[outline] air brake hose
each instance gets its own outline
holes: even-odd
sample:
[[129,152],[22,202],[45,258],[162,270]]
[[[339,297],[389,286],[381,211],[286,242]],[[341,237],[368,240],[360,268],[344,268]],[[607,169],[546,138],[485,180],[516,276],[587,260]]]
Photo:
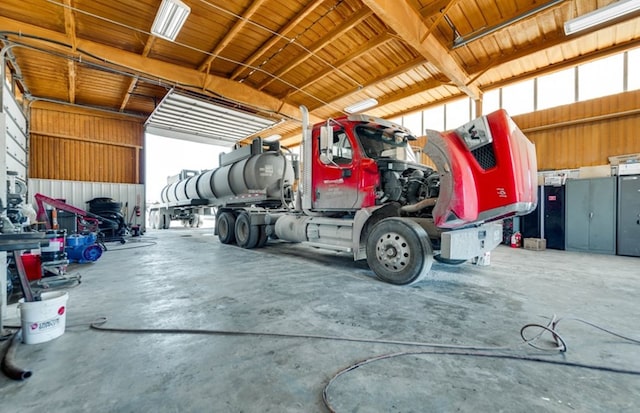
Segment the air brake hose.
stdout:
[[15,364],[13,360],[15,356],[16,349],[22,338],[22,330],[20,329],[15,332],[11,341],[2,359],[0,366],[3,373],[9,378],[15,380],[23,380],[31,377],[32,373],[31,371],[22,369]]

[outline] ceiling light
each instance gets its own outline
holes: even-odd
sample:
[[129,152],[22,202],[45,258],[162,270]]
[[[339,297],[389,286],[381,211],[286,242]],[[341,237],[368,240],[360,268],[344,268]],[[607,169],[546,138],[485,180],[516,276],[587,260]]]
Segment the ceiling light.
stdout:
[[174,41],[191,11],[189,6],[179,0],[163,0],[158,11],[151,29],[151,33],[155,35],[171,41]]
[[368,99],[363,100],[349,106],[345,107],[345,112],[350,113],[356,113],[373,107],[377,105],[378,103],[377,99],[372,98],[368,98]]
[[578,32],[613,20],[636,11],[640,10],[640,0],[620,0],[598,9],[594,11],[565,22],[564,29],[566,35],[570,35]]

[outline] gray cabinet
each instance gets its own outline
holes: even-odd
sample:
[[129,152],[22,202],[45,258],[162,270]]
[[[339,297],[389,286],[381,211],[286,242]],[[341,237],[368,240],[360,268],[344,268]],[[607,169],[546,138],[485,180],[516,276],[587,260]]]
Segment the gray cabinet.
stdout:
[[586,251],[609,254],[616,254],[616,177],[599,178],[578,180],[568,180],[566,184],[566,250]]
[[618,208],[617,251],[619,255],[640,256],[640,175],[632,175],[628,176],[620,176],[618,184]]

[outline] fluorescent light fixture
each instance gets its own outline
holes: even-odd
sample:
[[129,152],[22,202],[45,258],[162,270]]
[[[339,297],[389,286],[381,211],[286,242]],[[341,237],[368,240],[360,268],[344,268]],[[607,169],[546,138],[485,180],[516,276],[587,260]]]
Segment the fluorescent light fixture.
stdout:
[[186,20],[191,10],[186,4],[179,0],[163,0],[156,15],[154,22],[152,26],[151,33],[159,37],[161,37],[170,41],[174,41]]
[[623,16],[634,12],[640,10],[640,0],[620,0],[598,9],[594,11],[565,22],[564,29],[566,35],[570,35],[595,26],[614,20]]
[[377,105],[378,103],[377,99],[372,98],[368,98],[368,99],[363,100],[349,106],[345,107],[345,112],[350,113],[356,113],[373,107]]

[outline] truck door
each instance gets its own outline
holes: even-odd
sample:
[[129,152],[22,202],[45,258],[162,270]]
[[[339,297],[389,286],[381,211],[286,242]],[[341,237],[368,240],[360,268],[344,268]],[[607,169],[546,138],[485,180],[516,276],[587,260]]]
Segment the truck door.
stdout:
[[326,163],[321,162],[319,147],[319,133],[317,128],[314,133],[313,179],[313,209],[332,210],[347,210],[360,208],[358,181],[359,170],[355,167],[354,150],[354,144],[343,129],[333,130],[333,142],[331,146],[331,160]]

